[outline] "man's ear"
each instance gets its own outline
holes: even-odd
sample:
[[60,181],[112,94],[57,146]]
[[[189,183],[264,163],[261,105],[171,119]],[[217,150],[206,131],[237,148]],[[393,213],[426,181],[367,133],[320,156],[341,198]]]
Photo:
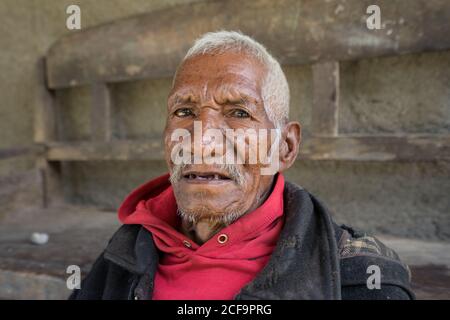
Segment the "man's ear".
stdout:
[[280,142],[280,147],[279,151],[280,159],[280,172],[284,171],[291,167],[295,160],[298,154],[299,150],[299,146],[301,142],[301,126],[299,122],[293,122],[295,121],[287,123],[283,128],[282,133],[282,139]]

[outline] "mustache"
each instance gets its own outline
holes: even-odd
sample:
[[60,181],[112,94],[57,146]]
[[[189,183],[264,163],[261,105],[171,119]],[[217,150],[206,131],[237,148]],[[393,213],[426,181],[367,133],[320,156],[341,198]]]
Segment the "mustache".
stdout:
[[[218,164],[213,167],[219,170],[226,172],[230,179],[240,186],[244,184],[245,180],[244,175],[236,164],[224,164]],[[183,170],[190,164],[181,163],[183,164],[174,164],[172,171],[169,179],[172,184],[176,184],[182,179],[183,175]]]

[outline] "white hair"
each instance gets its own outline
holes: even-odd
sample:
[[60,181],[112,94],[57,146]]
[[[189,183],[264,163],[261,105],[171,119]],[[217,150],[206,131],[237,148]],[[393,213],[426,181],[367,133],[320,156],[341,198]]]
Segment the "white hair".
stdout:
[[262,88],[262,97],[265,110],[269,118],[276,128],[280,128],[289,119],[289,111],[290,95],[288,83],[279,63],[266,49],[265,47],[250,37],[239,32],[231,31],[219,31],[217,32],[210,32],[203,35],[195,41],[194,45],[190,48],[180,65],[185,61],[190,58],[201,54],[214,53],[218,54],[226,52],[242,52],[258,59],[266,68],[266,73]]

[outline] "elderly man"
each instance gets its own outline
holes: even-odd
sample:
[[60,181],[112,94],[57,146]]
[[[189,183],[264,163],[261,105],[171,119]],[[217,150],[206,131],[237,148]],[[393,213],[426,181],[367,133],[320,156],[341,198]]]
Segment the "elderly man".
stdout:
[[407,299],[415,297],[409,288],[410,275],[408,269],[393,251],[373,237],[334,223],[327,208],[304,188],[286,181],[282,173],[293,164],[299,151],[301,128],[299,122],[289,122],[289,88],[284,74],[279,64],[262,45],[242,33],[222,31],[203,35],[188,52],[176,72],[168,99],[166,127],[164,133],[166,161],[170,173],[150,181],[133,191],[119,208],[119,218],[124,225],[115,234],[78,290],[71,295],[72,299]]

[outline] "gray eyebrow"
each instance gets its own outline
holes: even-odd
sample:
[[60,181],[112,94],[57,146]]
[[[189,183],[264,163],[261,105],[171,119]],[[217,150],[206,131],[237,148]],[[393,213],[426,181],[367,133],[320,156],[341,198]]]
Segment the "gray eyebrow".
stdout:
[[[213,98],[215,102],[219,104],[223,104],[229,102],[236,104],[241,104],[247,106],[247,107],[254,104],[257,105],[260,100],[236,88],[229,86],[223,86],[217,95],[216,93]],[[192,102],[194,103],[198,101],[198,97],[195,93],[190,90],[182,92],[177,92],[172,95],[168,97],[168,105],[174,105],[182,103]]]
[[[258,99],[246,93],[239,88],[236,88],[234,85],[228,84],[221,86],[219,93],[219,96],[223,96],[227,97],[227,100],[231,100],[234,101],[238,99],[240,99],[243,104],[247,105],[251,103],[258,104]],[[227,95],[228,96],[232,96],[235,98],[231,99],[228,99]]]
[[195,95],[193,92],[187,91],[189,92],[180,93],[176,93],[169,97],[168,102],[169,104],[173,104],[184,103],[188,101],[195,101],[198,99],[195,99]]

